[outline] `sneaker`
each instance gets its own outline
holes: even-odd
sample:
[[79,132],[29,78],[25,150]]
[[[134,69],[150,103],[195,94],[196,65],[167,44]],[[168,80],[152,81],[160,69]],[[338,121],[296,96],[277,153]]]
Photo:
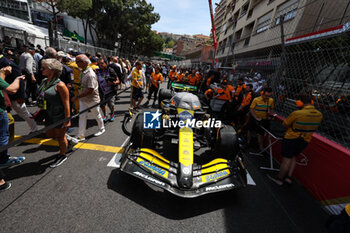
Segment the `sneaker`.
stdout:
[[110,119],[110,120],[112,123],[115,119],[115,115],[113,114],[111,114]]
[[11,185],[11,183],[10,182],[6,182],[2,185],[0,185],[0,192],[6,190],[10,189]]
[[103,122],[107,122],[108,118],[107,120],[107,116],[104,116],[103,118]]
[[66,151],[66,153],[72,152],[74,147],[77,143],[75,143],[72,141],[68,141],[68,145]]
[[283,180],[276,176],[277,175],[273,176],[267,175],[267,177],[275,183],[280,186],[283,185]]
[[75,138],[78,142],[81,142],[86,140],[84,136],[77,136],[79,137]]
[[21,163],[25,160],[25,157],[9,157],[9,160],[8,158],[7,162],[0,164],[0,168],[8,167]]
[[58,167],[59,166],[67,160],[67,156],[65,155],[60,156],[62,155],[58,156],[54,162],[55,163],[53,163],[49,166],[52,168]]
[[284,182],[289,185],[292,185],[293,182],[291,177],[287,176],[286,178],[285,176]]
[[100,130],[96,133],[93,135],[96,137],[100,136],[105,133],[105,129],[102,129]]
[[79,143],[79,140],[78,139],[73,137],[66,133],[66,138],[68,142],[71,142],[75,145]]

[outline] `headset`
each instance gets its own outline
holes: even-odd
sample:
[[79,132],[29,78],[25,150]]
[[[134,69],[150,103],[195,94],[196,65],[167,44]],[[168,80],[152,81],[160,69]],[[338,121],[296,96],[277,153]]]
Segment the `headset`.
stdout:
[[304,99],[304,102],[306,97],[307,99],[311,97],[311,105],[314,105],[314,99],[313,101],[312,96],[308,96],[307,94],[301,94],[303,95],[299,96],[299,100],[296,100],[296,105],[300,108],[301,108],[305,105],[303,101],[301,100]]
[[[296,103],[296,105],[300,108],[301,108],[305,105],[304,104],[301,100],[297,100]],[[314,105],[314,101],[312,100],[311,99],[311,104]]]

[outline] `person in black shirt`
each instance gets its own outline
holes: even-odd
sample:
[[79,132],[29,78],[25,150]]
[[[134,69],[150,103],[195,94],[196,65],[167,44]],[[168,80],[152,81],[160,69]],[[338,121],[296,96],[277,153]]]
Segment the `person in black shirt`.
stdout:
[[[37,125],[32,116],[28,110],[26,105],[25,103],[25,99],[27,98],[25,90],[25,80],[21,80],[20,83],[20,87],[16,94],[9,95],[11,102],[13,110],[22,118],[25,120],[30,128],[30,132],[38,131],[37,130]],[[6,76],[5,82],[11,83],[17,78],[15,77],[21,76],[21,72],[20,68],[16,64],[5,57],[2,53],[2,49],[0,46],[0,69],[7,66],[11,66],[12,68],[12,73]]]

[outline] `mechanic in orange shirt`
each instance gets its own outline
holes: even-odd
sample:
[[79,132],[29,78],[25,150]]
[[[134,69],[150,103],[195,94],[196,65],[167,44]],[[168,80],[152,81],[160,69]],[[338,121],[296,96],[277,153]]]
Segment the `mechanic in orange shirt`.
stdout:
[[242,94],[241,96],[242,91],[243,91],[246,89],[246,85],[244,84],[244,80],[241,76],[238,80],[238,83],[236,87],[235,88],[235,100],[240,104],[242,100]]
[[196,86],[198,82],[197,83],[196,70],[194,69],[192,69],[191,73],[187,78],[188,80],[188,84],[194,86]]
[[176,70],[176,66],[175,64],[169,72],[168,76],[169,78],[167,88],[168,86],[168,90],[172,82],[176,81],[177,80],[178,72]]
[[245,117],[249,111],[250,109],[250,105],[253,99],[253,85],[251,84],[247,84],[245,89],[242,93],[243,95],[243,99],[240,105],[237,110],[237,111],[234,112],[234,117],[233,119],[235,124],[239,123],[238,122],[242,125],[244,123]]
[[155,103],[157,99],[158,89],[159,91],[159,86],[162,82],[163,84],[163,77],[161,73],[160,72],[160,68],[158,67],[156,67],[154,72],[151,74],[150,79],[152,83],[150,89],[147,99],[146,103],[142,106],[147,107],[148,105],[150,100],[153,93],[154,93],[154,101],[152,105],[152,107],[155,107]]

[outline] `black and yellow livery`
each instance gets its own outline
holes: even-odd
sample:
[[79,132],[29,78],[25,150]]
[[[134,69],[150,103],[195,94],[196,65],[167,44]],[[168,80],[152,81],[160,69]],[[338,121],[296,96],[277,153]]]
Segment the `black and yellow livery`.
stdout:
[[[133,125],[130,139],[127,143],[120,162],[122,171],[168,191],[178,196],[189,198],[200,196],[205,194],[228,190],[247,185],[247,175],[243,160],[243,155],[238,142],[237,134],[232,126],[224,125],[218,128],[199,128],[191,126],[165,128],[157,129],[147,129],[143,128],[143,114],[138,114]],[[181,120],[185,121],[198,120],[208,121],[208,114],[202,110],[198,97],[190,93],[177,93],[169,100],[164,100],[162,104],[162,120]]]

